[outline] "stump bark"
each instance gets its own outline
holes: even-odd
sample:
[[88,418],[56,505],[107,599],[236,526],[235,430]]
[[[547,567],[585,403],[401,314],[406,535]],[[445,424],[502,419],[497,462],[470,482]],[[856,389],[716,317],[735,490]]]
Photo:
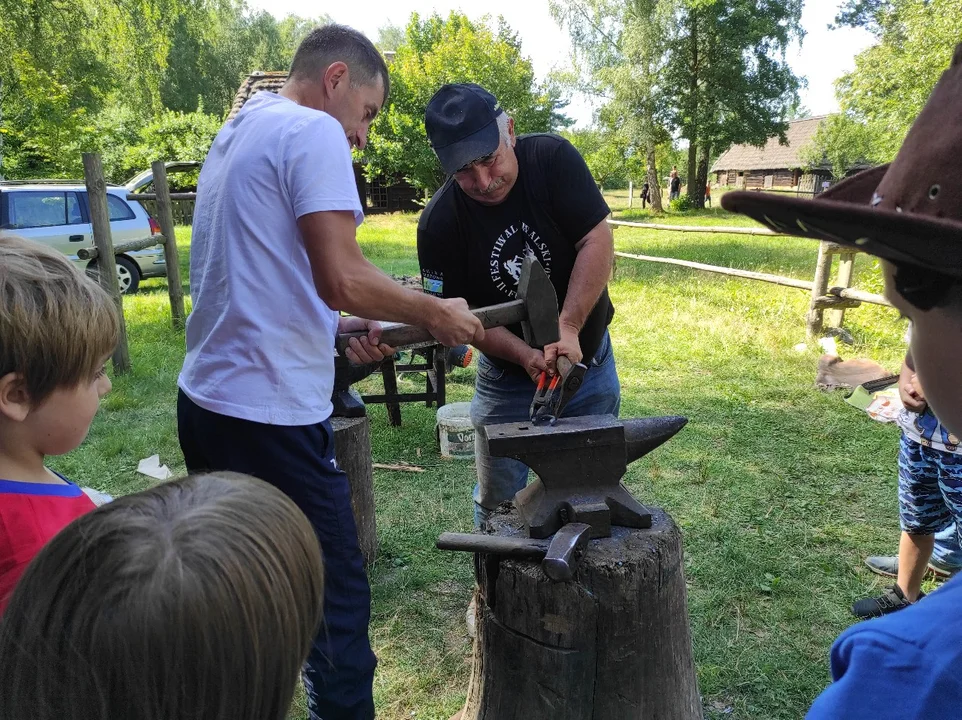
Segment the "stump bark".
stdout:
[[[490,555],[476,555],[478,614],[472,673],[462,720],[691,720],[703,717],[692,655],[680,530],[663,510],[651,507],[653,526],[646,530],[613,527],[611,537],[592,541],[571,583],[551,583],[536,561],[506,560]],[[488,520],[494,534],[524,536],[523,524],[516,510],[505,507]]]
[[377,552],[377,541],[369,419],[365,416],[352,418],[332,417],[331,422],[334,431],[335,457],[339,466],[347,474],[351,489],[351,502],[357,528],[360,548],[366,564],[373,562]]

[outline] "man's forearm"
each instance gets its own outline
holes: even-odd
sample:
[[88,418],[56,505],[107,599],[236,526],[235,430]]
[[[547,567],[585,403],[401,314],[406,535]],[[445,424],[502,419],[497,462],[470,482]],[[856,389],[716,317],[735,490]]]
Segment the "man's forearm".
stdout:
[[569,281],[565,301],[560,313],[559,322],[580,331],[605,288],[611,273],[613,254],[613,240],[606,219],[593,229],[579,245],[578,253]]
[[492,356],[515,364],[524,366],[532,349],[520,338],[505,327],[488,329],[483,340],[474,344],[478,349],[486,355]]
[[328,304],[334,309],[365,318],[398,322],[426,327],[426,319],[431,317],[431,313],[436,311],[437,299],[420,291],[404,288],[368,261],[364,260],[347,270],[342,277],[337,292]]

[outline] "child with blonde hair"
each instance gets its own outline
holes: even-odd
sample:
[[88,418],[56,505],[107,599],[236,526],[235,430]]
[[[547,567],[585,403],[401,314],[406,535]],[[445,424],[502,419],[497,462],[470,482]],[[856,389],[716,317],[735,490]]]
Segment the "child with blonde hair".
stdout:
[[85,439],[102,397],[112,388],[104,366],[117,342],[119,327],[116,305],[100,287],[71,264],[65,256],[41,245],[15,236],[0,234],[0,614],[20,575],[42,546],[70,521],[96,507],[80,487],[46,467],[46,457],[70,452]]
[[322,559],[316,536],[305,515],[280,491],[253,477],[231,473],[191,476],[117,499],[73,521],[41,550],[23,576],[0,623],[0,720],[285,720],[304,661],[319,626],[323,599]]

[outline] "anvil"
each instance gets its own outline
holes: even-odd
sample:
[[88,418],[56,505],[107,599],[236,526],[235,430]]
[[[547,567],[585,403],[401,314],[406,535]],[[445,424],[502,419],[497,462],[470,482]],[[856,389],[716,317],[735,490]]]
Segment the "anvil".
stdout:
[[676,434],[687,422],[687,418],[677,416],[619,419],[611,415],[593,415],[558,419],[554,425],[527,422],[487,425],[478,436],[490,455],[515,458],[536,472],[537,479],[515,495],[514,502],[525,521],[530,537],[540,539],[551,536],[567,523],[584,523],[591,526],[591,537],[610,537],[612,525],[636,528],[651,527],[651,513],[633,497],[621,481],[629,464],[661,445]]

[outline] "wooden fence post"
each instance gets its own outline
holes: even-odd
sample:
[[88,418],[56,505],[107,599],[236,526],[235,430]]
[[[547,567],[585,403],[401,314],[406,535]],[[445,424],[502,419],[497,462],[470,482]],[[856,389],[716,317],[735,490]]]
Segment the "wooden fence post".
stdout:
[[[838,272],[836,282],[836,286],[843,288],[850,288],[852,283],[855,258],[855,253],[850,252],[840,253]],[[844,320],[845,308],[834,309],[829,311],[828,322],[829,327],[841,328]]]
[[172,205],[167,178],[165,162],[161,161],[152,162],[153,183],[155,190],[159,224],[165,240],[164,247],[169,297],[173,327],[180,329],[185,326],[185,311],[183,291],[180,273],[179,256],[176,241]]
[[131,366],[123,308],[123,300],[119,290],[106,193],[106,187],[100,155],[95,153],[83,153],[82,157],[86,189],[88,194],[88,203],[95,245],[98,251],[97,266],[97,278],[99,283],[113,298],[117,308],[120,332],[117,345],[111,357],[116,375],[124,374],[130,370]]
[[823,329],[824,310],[819,301],[827,294],[833,255],[829,247],[829,243],[820,242],[815,275],[813,283],[811,300],[807,320],[807,331],[810,338],[819,336]]
[[633,203],[633,184],[632,180],[629,180],[628,191],[628,209],[632,209]]

